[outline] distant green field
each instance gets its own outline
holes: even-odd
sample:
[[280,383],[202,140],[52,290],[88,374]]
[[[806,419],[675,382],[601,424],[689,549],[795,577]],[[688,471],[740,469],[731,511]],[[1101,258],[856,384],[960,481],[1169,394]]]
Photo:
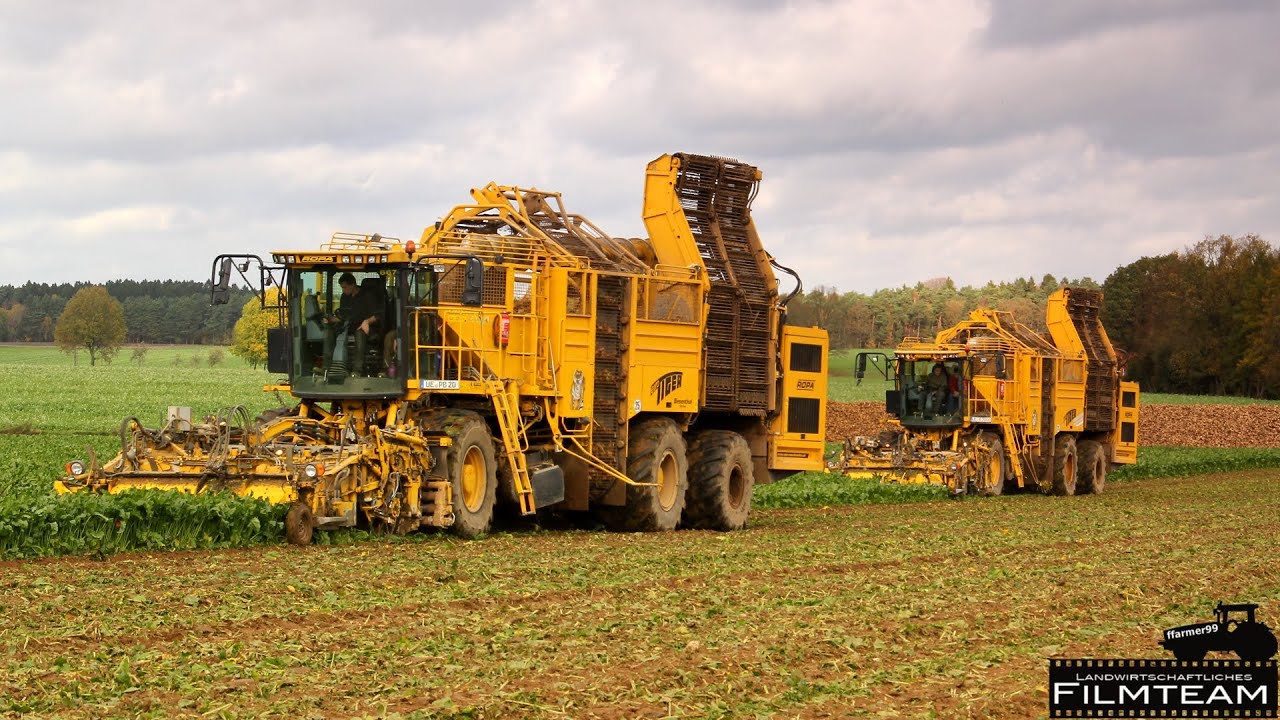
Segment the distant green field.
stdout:
[[119,450],[118,428],[125,417],[135,416],[149,427],[163,424],[167,405],[191,406],[197,418],[230,406],[242,404],[253,414],[283,404],[260,389],[272,379],[263,369],[253,370],[221,348],[224,360],[209,368],[208,355],[215,348],[204,346],[169,346],[149,348],[141,366],[130,362],[127,348],[109,365],[89,366],[84,353],[75,367],[70,357],[49,346],[0,346],[0,449],[0,495],[47,494],[66,461],[85,456],[88,445],[103,459],[113,457]]
[[880,352],[891,357],[893,350],[856,350],[832,350],[829,359],[829,380],[828,399],[841,402],[884,402],[885,391],[893,388],[893,382],[885,380],[877,370],[879,366],[868,361],[868,370],[860,383],[855,376],[855,360],[857,352]]
[[[117,366],[140,364],[133,358],[136,348],[142,348],[141,367],[209,366],[210,353],[216,350],[221,352],[222,359],[214,366],[220,368],[249,368],[243,360],[231,354],[227,347],[199,345],[127,345],[120,349],[110,365]],[[0,366],[9,364],[75,367],[89,365],[88,353],[81,351],[75,356],[64,353],[54,346],[47,344],[0,344]]]

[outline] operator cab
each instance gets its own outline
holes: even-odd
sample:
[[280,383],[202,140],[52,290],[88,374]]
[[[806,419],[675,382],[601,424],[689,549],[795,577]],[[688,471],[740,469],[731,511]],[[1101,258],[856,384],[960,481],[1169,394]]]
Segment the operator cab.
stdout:
[[404,317],[404,291],[408,270],[405,266],[381,265],[376,268],[341,268],[334,266],[293,267],[288,270],[290,358],[289,376],[293,391],[300,397],[392,397],[404,394],[404,350],[399,339],[399,330]]
[[914,358],[898,356],[895,369],[895,389],[886,392],[886,412],[895,417],[906,427],[954,427],[962,424],[966,412],[965,385],[970,372],[967,358],[955,357],[932,357]]

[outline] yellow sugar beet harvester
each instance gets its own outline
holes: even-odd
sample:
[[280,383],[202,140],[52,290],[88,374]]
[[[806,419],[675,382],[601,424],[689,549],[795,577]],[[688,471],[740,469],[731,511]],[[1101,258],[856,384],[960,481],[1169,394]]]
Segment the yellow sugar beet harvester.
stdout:
[[[290,542],[309,543],[313,529],[361,525],[398,532],[439,526],[468,537],[488,531],[497,506],[527,515],[547,507],[597,512],[609,526],[627,530],[670,530],[680,526],[739,529],[747,522],[754,483],[823,466],[827,335],[820,329],[788,327],[774,269],[785,270],[762,247],[749,209],[761,176],[755,167],[715,156],[664,155],[647,166],[643,211],[648,239],[611,238],[584,217],[566,212],[557,193],[493,184],[472,191],[473,203],[456,207],[415,241],[339,233],[318,250],[273,252],[270,262],[251,255],[220,256],[214,263],[214,299],[225,299],[233,270],[271,297],[284,325],[268,333],[268,370],[288,377],[272,390],[287,390],[298,402],[254,419],[238,407],[194,424],[186,408],[171,408],[165,427],[153,430],[130,418],[121,427],[122,452],[109,462],[77,461],[56,485],[58,492],[165,488],[189,492],[222,489],[291,505],[285,524]],[[354,279],[361,308],[373,308],[364,331],[343,314],[342,286]]]
[[879,436],[848,439],[841,454],[828,470],[851,476],[898,482],[943,484],[956,493],[999,494],[1007,489],[1029,487],[1059,495],[1103,492],[1109,466],[1137,462],[1139,386],[1121,379],[1121,364],[1101,322],[1102,292],[1091,288],[1061,288],[1048,298],[1045,335],[1016,322],[1009,313],[978,308],[966,320],[939,332],[932,342],[907,337],[894,353],[895,389],[886,393],[887,430]]

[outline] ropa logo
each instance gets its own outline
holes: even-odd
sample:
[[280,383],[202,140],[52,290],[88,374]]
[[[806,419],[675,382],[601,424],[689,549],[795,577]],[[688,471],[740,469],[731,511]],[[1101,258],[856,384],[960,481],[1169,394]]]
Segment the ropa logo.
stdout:
[[797,390],[814,390],[816,385],[815,381],[809,380],[801,380],[797,382],[796,387]]
[[682,386],[683,372],[678,371],[676,372],[670,372],[662,376],[652,383],[651,388],[651,393],[654,393],[656,402],[661,402],[663,399]]

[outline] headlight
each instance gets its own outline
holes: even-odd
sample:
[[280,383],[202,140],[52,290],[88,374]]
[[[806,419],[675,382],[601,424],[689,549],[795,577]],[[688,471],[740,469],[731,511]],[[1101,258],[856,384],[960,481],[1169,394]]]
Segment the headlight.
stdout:
[[85,464],[81,461],[78,460],[67,463],[66,468],[68,475],[77,476],[84,474],[85,470]]
[[323,474],[323,466],[315,463],[309,463],[304,467],[303,471],[306,477],[313,479]]

